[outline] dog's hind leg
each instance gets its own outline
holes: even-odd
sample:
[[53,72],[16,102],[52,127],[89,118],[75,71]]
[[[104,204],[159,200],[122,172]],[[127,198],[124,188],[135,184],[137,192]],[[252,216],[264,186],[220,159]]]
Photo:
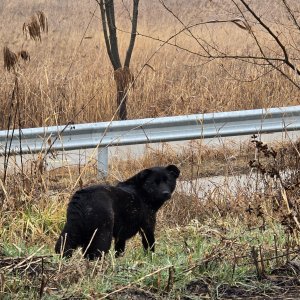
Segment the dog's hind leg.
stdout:
[[74,222],[68,222],[70,223],[66,223],[56,243],[55,248],[55,252],[62,255],[62,257],[67,257],[67,258],[71,257],[73,253],[76,248],[82,246],[81,235],[81,230],[79,225]]
[[126,240],[121,238],[117,238],[116,240],[115,238],[115,249],[116,253],[115,256],[118,257],[122,255],[123,254],[125,250]]
[[112,240],[112,229],[108,229],[100,228],[103,230],[100,230],[96,229],[90,240],[83,248],[84,257],[93,260],[99,257],[104,254],[108,253],[111,246]]
[[72,244],[70,237],[69,237],[67,232],[62,232],[57,241],[55,247],[55,252],[62,255],[62,257],[66,257],[68,258],[72,256],[73,252],[77,247],[77,246],[78,245]]

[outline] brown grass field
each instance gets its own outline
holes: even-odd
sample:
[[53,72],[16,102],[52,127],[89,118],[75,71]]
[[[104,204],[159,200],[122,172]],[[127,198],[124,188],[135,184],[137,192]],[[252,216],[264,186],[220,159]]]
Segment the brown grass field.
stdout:
[[[184,192],[178,188],[172,199],[159,213],[157,228],[157,251],[154,255],[142,253],[138,236],[129,242],[125,256],[115,260],[113,251],[103,259],[93,262],[86,262],[79,252],[69,261],[54,255],[54,244],[65,220],[66,207],[72,193],[80,187],[97,182],[95,162],[46,170],[37,155],[24,162],[24,169],[15,164],[3,183],[2,166],[0,170],[0,299],[126,299],[147,300],[240,299],[299,299],[300,273],[299,246],[300,219],[299,200],[299,142],[261,144],[250,137],[248,141],[240,145],[230,141],[219,148],[208,147],[200,141],[194,141],[176,150],[168,145],[163,145],[160,150],[154,150],[150,144],[142,157],[114,158],[109,165],[110,173],[106,181],[112,183],[127,178],[139,170],[155,165],[177,164],[182,171],[180,181],[190,183],[190,189]],[[0,68],[0,129],[14,126],[8,121],[16,114],[16,126],[31,127],[65,124],[69,122],[81,123],[107,121],[116,118],[116,93],[112,67],[108,59],[102,34],[99,9],[95,0],[34,0],[0,0],[0,45],[16,53],[24,49],[30,53],[30,61],[21,62],[15,72]],[[268,66],[255,64],[235,59],[203,59],[199,42],[204,40],[212,46],[232,55],[257,54],[258,50],[248,32],[232,23],[197,26],[192,31],[198,42],[186,31],[170,41],[175,45],[167,45],[162,42],[182,29],[182,25],[156,1],[141,1],[137,38],[131,63],[131,70],[135,77],[134,87],[129,91],[128,109],[129,119],[174,115],[298,105],[300,100],[299,89],[283,76]],[[231,0],[203,0],[181,1],[164,1],[185,24],[234,18],[237,12]],[[279,33],[296,65],[299,60],[299,49],[295,46],[300,39],[300,33],[285,25],[289,22],[281,0],[253,0],[249,2],[272,28]],[[118,0],[116,6],[119,48],[123,59],[126,52],[129,39],[130,23],[127,9],[132,1]],[[42,42],[36,42],[23,35],[22,27],[36,11],[43,11],[48,18],[49,33],[42,33]],[[196,186],[192,180],[215,175],[224,175],[224,183],[199,196],[205,185]],[[252,26],[268,54],[281,55],[273,40],[254,22]],[[16,77],[18,81],[19,112],[11,103]],[[243,183],[238,174],[251,175],[255,180],[255,187]],[[296,0],[288,1],[299,20],[300,3]],[[288,76],[297,82],[298,76],[286,69]],[[228,181],[236,175],[234,188]],[[55,158],[55,153],[49,156],[48,161]],[[10,162],[13,166],[15,157],[10,157]]]
[[[91,0],[87,1],[10,1],[2,0],[0,14],[2,19],[0,45],[9,47],[14,53],[24,49],[30,53],[31,60],[20,67],[21,121],[22,127],[32,127],[65,123],[71,120],[77,123],[111,120],[116,109],[113,71],[108,59],[101,31],[100,14],[96,1]],[[130,92],[130,98],[128,104],[129,118],[138,118],[219,111],[225,111],[293,105],[299,104],[299,93],[289,82],[276,72],[271,72],[261,77],[269,68],[232,60],[222,60],[216,59],[209,62],[205,59],[172,46],[165,45],[159,49],[161,43],[149,38],[138,36],[133,54],[131,69],[136,78],[135,86]],[[246,51],[255,53],[257,50],[248,33],[232,23],[199,26],[194,31],[195,35],[232,54],[237,54]],[[155,0],[152,5],[143,0],[140,5],[139,33],[164,40],[183,27]],[[170,1],[166,2],[188,25],[205,20],[233,18],[225,4],[231,1],[206,1],[202,0],[182,4],[178,1]],[[22,32],[22,24],[29,21],[32,14],[40,9],[46,14],[49,24],[49,33],[42,36],[42,42],[35,42],[25,37]],[[0,75],[0,108],[3,113],[0,120],[0,127],[6,128],[10,109],[8,105],[14,82],[13,75],[1,68]],[[283,17],[279,6],[269,5],[272,1],[264,1],[264,5],[257,5],[270,24],[276,28],[275,20],[281,21]],[[201,53],[199,46],[187,33],[182,33],[171,41],[196,53]],[[129,31],[128,14],[121,1],[117,1],[117,27],[123,31]],[[119,49],[121,57],[125,55],[129,38],[128,34],[118,30]],[[261,31],[261,36],[267,47],[272,48],[274,43]],[[83,105],[89,104],[80,112]],[[147,60],[156,52],[152,59]],[[143,68],[146,62],[149,66]]]

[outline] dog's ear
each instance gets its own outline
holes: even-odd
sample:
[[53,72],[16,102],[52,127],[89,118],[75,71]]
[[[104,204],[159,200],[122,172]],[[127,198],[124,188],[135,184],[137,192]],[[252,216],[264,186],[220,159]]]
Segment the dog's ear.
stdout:
[[180,170],[174,165],[170,165],[166,167],[166,170],[172,174],[175,178],[178,178],[180,174]]

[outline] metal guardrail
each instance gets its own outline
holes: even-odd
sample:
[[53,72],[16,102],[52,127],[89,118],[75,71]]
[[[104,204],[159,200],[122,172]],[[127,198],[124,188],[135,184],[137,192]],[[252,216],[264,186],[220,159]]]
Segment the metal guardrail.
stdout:
[[105,177],[108,169],[108,147],[119,145],[127,145],[187,140],[206,138],[235,136],[298,130],[300,130],[300,106],[292,106],[288,107],[213,113],[143,119],[83,124],[34,128],[10,131],[0,131],[0,155],[4,155],[6,146],[10,148],[10,154],[47,152],[50,144],[52,150],[68,150],[94,148],[98,147],[98,169]]

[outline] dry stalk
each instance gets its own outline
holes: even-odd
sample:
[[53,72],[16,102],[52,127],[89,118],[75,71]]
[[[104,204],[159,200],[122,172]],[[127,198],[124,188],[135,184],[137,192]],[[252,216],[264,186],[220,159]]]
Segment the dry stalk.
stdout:
[[290,235],[287,235],[286,248],[286,263],[289,263],[290,259]]
[[39,11],[36,13],[38,18],[41,30],[46,33],[48,32],[48,23],[47,18],[44,13],[43,11]]
[[232,278],[233,278],[235,274],[236,268],[238,262],[235,250],[233,254],[234,256],[233,261],[232,274]]
[[252,256],[254,267],[255,265],[258,280],[260,280],[264,277],[262,277],[262,273],[259,266],[258,259],[258,253],[257,249],[253,246],[251,248],[251,258]]
[[19,268],[32,259],[36,254],[37,253],[43,248],[44,248],[44,245],[41,246],[41,247],[32,254],[30,256],[26,257],[21,261],[15,265],[14,266],[10,266],[8,269],[8,273],[9,273]]
[[276,266],[280,265],[279,264],[278,255],[278,241],[277,236],[278,235],[274,234],[274,242],[275,252]]
[[[285,249],[286,252],[282,254],[278,254],[274,256],[268,258],[264,258],[264,262],[275,260],[278,261],[279,258],[286,258],[287,254],[287,249]],[[236,266],[241,267],[248,266],[253,264],[253,262],[249,262],[247,263],[239,264]],[[252,254],[250,252],[250,256],[248,255],[243,256],[239,256],[237,257],[238,259],[250,257],[251,258],[253,258]],[[299,255],[300,251],[298,250],[294,250],[296,251],[289,252],[289,255],[293,254],[298,255]],[[257,262],[260,263],[261,263],[261,259],[257,259]]]
[[135,281],[112,292],[107,294],[99,299],[100,300],[105,299],[110,296],[116,294],[129,288],[133,285],[140,282],[149,277],[153,277],[152,276],[172,267],[174,266],[170,265],[161,268],[142,277]]
[[64,239],[62,236],[61,238],[62,240],[60,252],[60,259],[58,271],[59,273],[61,270],[62,264],[62,260],[65,247],[67,237],[67,233],[66,232]]
[[170,292],[172,289],[174,284],[175,278],[175,270],[174,266],[171,266],[169,269],[169,273],[168,282],[165,290],[167,291],[165,292]]
[[227,245],[220,247],[220,245],[217,245],[217,246],[213,248],[211,252],[203,259],[197,262],[193,265],[190,267],[183,270],[183,273],[187,273],[195,269],[204,265],[205,266],[209,263],[214,261],[215,260],[220,259],[220,258],[224,252],[225,254],[225,250],[227,247]]
[[4,69],[7,69],[5,70],[10,71],[12,69],[14,70],[17,64],[18,60],[18,56],[6,46],[3,48],[4,64]]
[[91,278],[95,278],[94,277],[96,274],[96,268],[98,265],[99,264],[99,260],[101,260],[100,263],[101,263],[100,265],[100,269],[99,271],[101,272],[103,267],[104,257],[106,256],[102,255],[98,257],[95,263],[91,273]]
[[3,273],[0,273],[0,292],[3,293],[5,289],[5,278]]
[[13,270],[22,270],[25,272],[34,265],[36,265],[44,261],[45,263],[45,258],[50,258],[53,256],[49,255],[39,256],[35,256],[36,251],[34,254],[28,257],[24,258],[18,258],[20,257],[14,258],[9,258],[11,257],[5,258],[1,258],[0,261],[0,270],[6,272],[10,272]]
[[83,258],[85,256],[88,250],[91,245],[92,241],[93,241],[96,234],[98,230],[98,229],[99,228],[95,229],[91,238],[83,254]]
[[46,286],[48,281],[48,277],[44,273],[44,258],[42,258],[42,272],[41,272],[42,274],[41,283],[39,291],[39,298],[42,299],[44,292]]
[[2,180],[1,178],[0,181],[0,203],[1,207],[3,206],[4,202],[4,195],[6,200],[8,203],[9,201],[9,197],[6,189]]
[[263,256],[262,246],[260,244],[259,246],[259,254],[260,258],[261,272],[262,276],[265,276],[265,264]]
[[41,32],[43,32],[47,33],[48,31],[48,23],[47,19],[45,15],[42,11],[38,11],[37,13],[33,15],[32,14],[31,19],[28,23],[24,23],[23,26],[23,32],[25,35],[29,35],[30,38],[36,41],[38,40],[41,41]]

